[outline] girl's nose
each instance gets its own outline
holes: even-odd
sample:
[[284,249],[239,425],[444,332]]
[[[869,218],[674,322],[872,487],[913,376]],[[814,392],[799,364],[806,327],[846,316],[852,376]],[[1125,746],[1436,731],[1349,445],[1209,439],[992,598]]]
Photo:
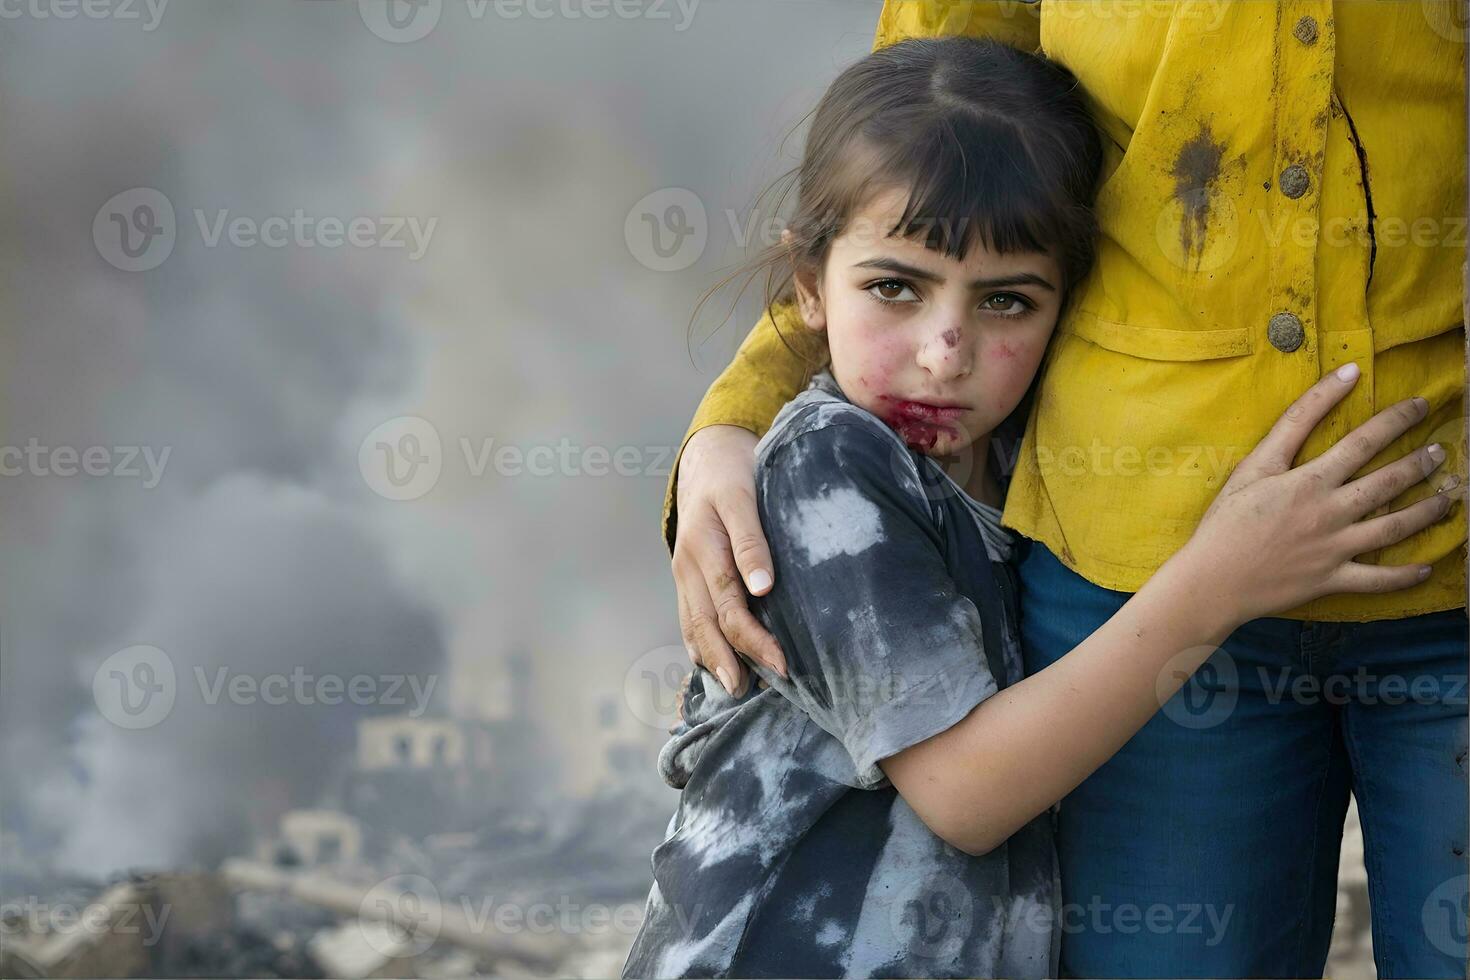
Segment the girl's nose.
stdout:
[[948,320],[927,329],[917,352],[917,363],[939,381],[948,381],[962,377],[970,372],[972,365],[973,344],[961,324]]

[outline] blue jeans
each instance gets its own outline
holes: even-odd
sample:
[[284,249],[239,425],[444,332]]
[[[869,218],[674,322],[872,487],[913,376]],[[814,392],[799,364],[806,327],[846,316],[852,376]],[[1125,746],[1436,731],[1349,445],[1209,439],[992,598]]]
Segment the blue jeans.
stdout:
[[[1241,626],[1125,747],[1062,801],[1057,820],[1063,892],[1062,976],[1086,977],[1321,977],[1333,926],[1339,847],[1350,792],[1356,798],[1363,830],[1376,966],[1381,977],[1465,977],[1470,880],[1467,876],[1467,618],[1463,609],[1358,625],[1261,618]],[[1130,594],[1099,588],[1068,569],[1040,543],[1029,542],[1020,555],[1021,629],[1028,675],[1043,669],[1083,641],[1126,602]]]

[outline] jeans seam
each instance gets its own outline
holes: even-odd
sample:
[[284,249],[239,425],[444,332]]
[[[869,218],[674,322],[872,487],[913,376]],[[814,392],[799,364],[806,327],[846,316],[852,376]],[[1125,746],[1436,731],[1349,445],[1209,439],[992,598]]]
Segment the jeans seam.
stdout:
[[[1364,861],[1368,882],[1371,931],[1375,964],[1378,975],[1393,975],[1390,945],[1392,912],[1388,905],[1382,881],[1382,861],[1376,836],[1369,834],[1370,812],[1375,806],[1368,801],[1368,785],[1371,781],[1367,766],[1360,771],[1352,758],[1354,754],[1350,751],[1349,761],[1353,771],[1354,798],[1357,804],[1364,849]],[[1357,734],[1351,720],[1351,712],[1344,710],[1342,716],[1346,741],[1351,751],[1357,744]],[[1360,794],[1356,791],[1361,784],[1366,792]]]
[[[1332,767],[1331,757],[1333,733],[1329,728],[1326,764],[1321,767],[1314,806],[1310,847],[1305,850],[1308,857],[1308,870],[1305,894],[1296,930],[1297,941],[1294,953],[1294,975],[1305,976],[1306,972],[1301,969],[1304,961],[1304,946],[1307,932],[1305,924],[1314,899],[1317,874],[1317,852],[1320,842],[1320,820],[1325,798],[1325,790]],[[1335,921],[1335,908],[1332,915]]]

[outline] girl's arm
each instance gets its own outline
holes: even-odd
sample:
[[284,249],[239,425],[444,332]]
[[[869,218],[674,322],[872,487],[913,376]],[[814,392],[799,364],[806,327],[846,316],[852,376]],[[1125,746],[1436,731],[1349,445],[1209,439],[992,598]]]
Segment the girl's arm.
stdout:
[[1398,512],[1368,520],[1362,518],[1419,482],[1441,462],[1422,449],[1345,486],[1344,481],[1424,416],[1424,409],[1409,400],[1380,413],[1315,460],[1294,469],[1290,465],[1313,428],[1353,385],[1331,374],[1302,396],[1233,472],[1192,537],[1109,621],[1057,662],[987,700],[949,730],[882,761],[882,769],[924,822],[952,845],[973,854],[986,853],[1071,790],[1124,745],[1238,625],[1335,592],[1391,591],[1418,584],[1427,566],[1383,567],[1352,562],[1354,557],[1404,539],[1445,516],[1454,502],[1450,493],[1433,494]]

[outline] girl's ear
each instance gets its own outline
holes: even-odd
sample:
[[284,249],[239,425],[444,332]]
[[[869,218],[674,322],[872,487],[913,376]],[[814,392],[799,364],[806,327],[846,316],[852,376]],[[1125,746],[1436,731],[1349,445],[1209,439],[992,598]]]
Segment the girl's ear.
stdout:
[[[817,332],[826,330],[825,308],[822,296],[819,270],[798,256],[792,255],[793,271],[793,280],[799,310],[808,329]],[[793,234],[789,228],[782,231],[782,244],[790,248]]]

